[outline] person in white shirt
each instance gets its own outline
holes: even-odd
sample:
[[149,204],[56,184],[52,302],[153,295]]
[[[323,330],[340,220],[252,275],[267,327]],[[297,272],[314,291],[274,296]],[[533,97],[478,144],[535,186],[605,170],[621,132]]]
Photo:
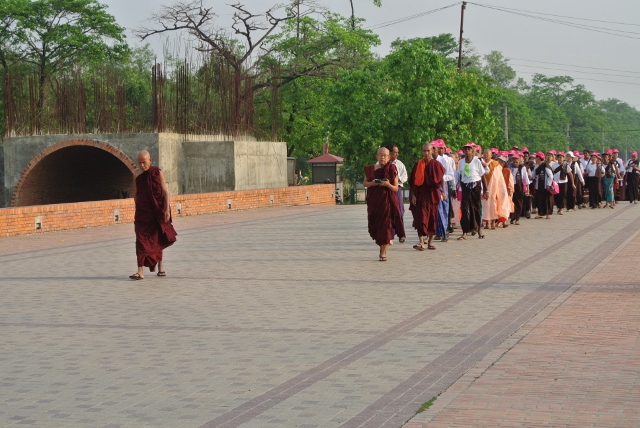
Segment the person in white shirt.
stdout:
[[612,148],[612,160],[616,162],[618,167],[619,175],[615,181],[614,190],[616,194],[614,199],[617,201],[624,200],[625,194],[626,193],[624,176],[625,168],[625,162],[619,156],[619,150],[616,148]]
[[513,177],[514,185],[514,191],[512,196],[512,200],[514,205],[514,210],[510,216],[510,223],[512,224],[519,225],[519,220],[524,210],[524,196],[529,194],[529,189],[530,181],[526,167],[522,164],[522,160],[517,152],[511,156],[511,165],[510,169]]
[[551,209],[550,199],[549,197],[553,179],[553,173],[549,165],[553,156],[549,153],[545,156],[545,154],[541,152],[537,152],[535,156],[535,160],[537,164],[534,170],[534,184],[536,191],[535,196],[535,200],[537,211],[536,219],[540,219],[543,218],[550,219]]
[[563,210],[565,209],[567,192],[569,183],[573,184],[573,178],[570,169],[570,164],[564,160],[564,152],[560,151],[555,155],[557,160],[551,163],[550,166],[554,173],[554,180],[558,183],[559,189],[559,193],[553,196],[559,215],[563,215]]
[[625,170],[626,172],[626,193],[627,199],[631,203],[637,204],[638,198],[638,188],[640,172],[640,161],[638,158],[638,152],[635,151],[631,153],[631,158],[627,161]]
[[457,240],[466,240],[468,233],[477,232],[479,238],[484,238],[482,231],[482,208],[481,204],[482,198],[488,198],[487,184],[485,176],[489,171],[488,167],[483,164],[479,158],[475,157],[475,153],[476,149],[472,143],[467,143],[462,149],[464,153],[464,157],[458,161],[458,168],[456,172],[456,180],[460,184],[462,192],[462,198],[461,205],[462,217],[460,222],[463,234]]
[[591,152],[590,158],[587,162],[585,167],[586,181],[589,193],[589,204],[591,209],[600,208],[600,202],[601,198],[600,193],[600,181],[604,172],[604,168],[597,152]]
[[448,242],[448,232],[450,224],[450,209],[452,196],[455,195],[455,165],[453,159],[445,154],[446,146],[444,140],[440,139],[430,142],[437,152],[436,160],[444,167],[445,171],[443,178],[444,184],[447,189],[447,200],[441,200],[438,207],[438,223],[436,231],[436,240],[441,240],[441,242]]
[[[402,222],[405,211],[403,192],[403,186],[408,180],[408,175],[407,170],[404,164],[398,159],[399,153],[399,147],[395,144],[391,144],[385,147],[389,150],[390,156],[390,162],[395,165],[398,172],[398,191],[396,192],[396,196],[398,200],[400,211],[400,218]],[[395,230],[393,230],[392,233],[391,244],[395,236]],[[406,240],[404,237],[399,238],[399,242],[402,243]]]
[[566,205],[567,211],[575,211],[576,204],[580,205],[582,202],[582,187],[584,180],[580,164],[577,160],[577,158],[572,151],[568,151],[565,156],[571,172],[571,182],[567,184],[567,190]]

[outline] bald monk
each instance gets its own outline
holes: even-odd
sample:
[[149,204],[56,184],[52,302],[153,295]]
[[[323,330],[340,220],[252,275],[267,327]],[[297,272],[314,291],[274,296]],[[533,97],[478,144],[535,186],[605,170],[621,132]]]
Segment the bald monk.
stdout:
[[445,170],[441,163],[432,158],[433,149],[432,145],[428,143],[423,145],[422,150],[423,157],[415,164],[412,170],[409,181],[411,190],[411,199],[410,210],[413,215],[413,226],[417,231],[419,239],[419,244],[413,246],[413,248],[420,251],[424,250],[424,238],[428,236],[427,248],[434,251],[436,247],[432,245],[432,240],[436,232],[439,201],[447,199],[447,190],[443,179]]
[[390,154],[387,148],[382,147],[378,149],[376,156],[378,164],[365,166],[365,179],[363,184],[367,191],[367,198],[368,229],[371,237],[380,248],[379,255],[379,261],[387,261],[386,253],[394,231],[403,242],[405,235],[404,227],[396,194],[399,188],[398,183],[398,172],[396,167],[390,160]]
[[134,225],[136,237],[136,250],[138,271],[128,277],[134,280],[140,280],[144,279],[143,267],[148,267],[153,273],[158,265],[158,276],[166,276],[163,264],[163,250],[173,244],[176,240],[176,232],[172,225],[168,191],[163,174],[159,168],[152,165],[152,160],[148,151],[140,151],[137,156],[137,164],[142,172],[136,176],[134,181],[135,185],[135,210]]

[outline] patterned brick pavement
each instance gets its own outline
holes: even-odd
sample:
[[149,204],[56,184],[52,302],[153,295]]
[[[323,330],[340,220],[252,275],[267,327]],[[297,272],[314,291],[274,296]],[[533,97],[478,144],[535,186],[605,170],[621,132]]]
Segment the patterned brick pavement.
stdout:
[[[148,275],[144,281],[129,281],[126,276],[135,271],[132,224],[0,239],[0,329],[0,426],[117,427],[121,426],[206,427],[399,427],[412,417],[423,402],[446,391],[433,409],[482,363],[515,348],[510,342],[551,308],[560,311],[559,300],[576,290],[612,252],[617,252],[640,225],[640,209],[624,204],[615,210],[582,211],[488,232],[485,240],[437,243],[437,251],[412,251],[413,237],[389,249],[389,262],[377,262],[377,248],[366,234],[366,212],[364,206],[275,208],[176,219],[179,242],[166,252],[167,278]],[[624,293],[614,292],[612,283],[599,292],[635,297],[632,284]],[[616,312],[601,314],[595,308],[592,316],[613,317]],[[463,395],[452,397],[451,406]],[[543,371],[529,364],[534,373]]]
[[618,233],[628,239],[612,252],[602,251],[607,255],[598,265],[584,264],[584,276],[465,374],[442,394],[429,409],[413,418],[403,428],[448,427],[535,427],[548,426],[579,427],[640,427],[640,274],[637,269],[640,259],[640,232],[636,224]]

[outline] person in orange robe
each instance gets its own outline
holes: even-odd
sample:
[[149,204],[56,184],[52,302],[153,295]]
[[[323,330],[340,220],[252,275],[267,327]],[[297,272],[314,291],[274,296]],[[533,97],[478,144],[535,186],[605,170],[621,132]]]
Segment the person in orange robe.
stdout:
[[368,220],[368,230],[371,237],[380,248],[379,255],[379,261],[387,261],[386,253],[394,230],[402,242],[405,237],[404,225],[401,217],[398,199],[396,195],[398,188],[398,174],[396,166],[390,162],[390,154],[387,148],[382,147],[376,152],[377,164],[365,166],[365,179],[363,184],[367,191],[366,197]]
[[447,198],[447,190],[443,180],[445,170],[441,163],[432,158],[433,149],[431,144],[425,144],[422,148],[423,157],[413,167],[409,180],[411,191],[411,199],[410,210],[413,215],[413,226],[417,231],[419,239],[419,244],[413,246],[413,248],[420,251],[424,250],[424,238],[428,236],[427,248],[433,250],[437,247],[432,245],[432,238],[436,233],[438,209],[439,202]]
[[137,163],[142,172],[135,177],[135,205],[134,226],[136,237],[136,252],[138,269],[136,273],[128,277],[134,280],[144,280],[144,267],[148,267],[152,273],[158,266],[158,276],[167,276],[163,266],[163,250],[173,244],[176,240],[177,233],[173,227],[170,208],[168,191],[162,171],[157,167],[152,165],[152,160],[148,151],[140,151],[137,157]]

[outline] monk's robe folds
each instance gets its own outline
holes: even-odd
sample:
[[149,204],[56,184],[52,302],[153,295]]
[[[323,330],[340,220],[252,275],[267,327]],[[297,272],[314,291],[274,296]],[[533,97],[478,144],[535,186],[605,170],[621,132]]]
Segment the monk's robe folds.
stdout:
[[[368,230],[372,239],[374,239],[377,245],[386,245],[391,242],[393,229],[400,239],[406,236],[400,212],[398,200],[394,192],[385,187],[379,186],[372,186],[367,189],[367,198]],[[365,167],[365,172],[368,180],[379,179],[381,180],[385,178],[393,183],[398,174],[395,165],[389,162],[376,170],[374,165],[369,165]]]
[[168,208],[163,193],[159,167],[151,166],[149,170],[142,173],[136,178],[136,206],[134,224],[136,239],[136,251],[138,266],[148,267],[153,273],[158,262],[162,261],[162,251],[176,241],[177,234],[170,220],[165,223],[164,214]]

